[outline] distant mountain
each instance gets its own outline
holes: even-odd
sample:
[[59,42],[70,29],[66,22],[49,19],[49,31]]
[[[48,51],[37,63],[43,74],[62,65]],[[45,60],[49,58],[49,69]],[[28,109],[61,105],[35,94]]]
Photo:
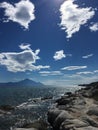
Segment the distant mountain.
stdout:
[[40,87],[45,86],[45,85],[39,82],[36,82],[32,80],[28,79],[23,79],[25,80],[22,80],[18,82],[10,82],[4,83],[0,83],[0,87],[8,87],[6,86],[11,87],[16,87],[20,86],[20,87],[24,86],[25,88],[25,86],[30,87]]

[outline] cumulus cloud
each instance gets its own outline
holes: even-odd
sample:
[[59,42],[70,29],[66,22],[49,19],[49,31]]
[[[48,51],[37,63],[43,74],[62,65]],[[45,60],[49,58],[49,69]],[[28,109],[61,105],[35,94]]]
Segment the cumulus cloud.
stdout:
[[64,55],[64,50],[59,50],[61,51],[56,51],[53,57],[56,61],[59,60],[60,60],[66,57],[65,53]]
[[68,66],[60,69],[63,70],[70,70],[68,71],[75,70],[84,69],[88,67],[86,66]]
[[6,67],[8,71],[15,72],[24,72],[28,70],[29,71],[39,70],[42,69],[49,68],[50,66],[37,65],[39,66],[33,65],[37,62],[36,61],[40,59],[40,57],[38,55],[40,51],[40,49],[37,49],[35,52],[31,49],[29,44],[27,45],[22,45],[24,44],[20,45],[20,48],[24,50],[20,52],[12,52],[0,53],[0,65],[2,65]]
[[93,32],[94,32],[98,31],[98,23],[95,23],[88,28]]
[[[19,1],[18,3],[16,3],[13,5],[7,2],[4,2],[0,3],[0,8],[4,8],[5,10],[4,16],[7,18],[6,21],[7,22],[11,21],[16,22],[22,26],[26,29],[30,28],[29,27],[29,25],[31,22],[32,21],[35,19],[34,11],[35,11],[34,9],[35,7],[33,3],[28,0],[23,0]],[[5,20],[4,21],[5,23]]]
[[87,55],[81,57],[85,59],[86,59],[93,56],[95,54],[91,54]]
[[40,72],[41,76],[53,76],[62,75],[61,71],[40,71],[39,74]]
[[71,38],[73,34],[79,31],[81,26],[82,25],[86,24],[88,21],[89,20],[94,16],[95,12],[93,9],[94,8],[89,7],[85,8],[81,8],[76,4],[73,2],[76,0],[67,0],[61,5],[60,9],[61,17],[60,15],[61,21],[60,25],[63,30],[65,30],[65,31],[67,34],[67,38]]

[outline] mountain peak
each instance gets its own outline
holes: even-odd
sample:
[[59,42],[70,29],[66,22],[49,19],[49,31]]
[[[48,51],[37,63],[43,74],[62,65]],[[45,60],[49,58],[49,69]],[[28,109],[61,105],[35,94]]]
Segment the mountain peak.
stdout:
[[27,81],[33,81],[31,79],[27,78],[23,80]]
[[30,79],[26,78],[27,79],[24,79],[18,82],[36,82]]
[[12,82],[4,83],[0,83],[0,86],[7,86],[5,87],[10,86],[16,87],[14,86],[21,86],[19,87],[23,86],[26,87],[24,86],[29,87],[40,87],[45,85],[39,82],[34,81],[30,79],[26,78],[26,79],[16,82]]

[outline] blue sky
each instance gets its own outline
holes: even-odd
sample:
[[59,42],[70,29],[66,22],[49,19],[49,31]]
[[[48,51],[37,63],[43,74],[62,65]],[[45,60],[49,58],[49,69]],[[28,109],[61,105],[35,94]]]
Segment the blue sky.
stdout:
[[43,82],[44,84],[61,86],[72,85],[76,85],[82,83],[86,83],[98,80],[98,59],[97,61],[98,53],[98,46],[97,42],[98,38],[98,0],[40,0],[15,0],[17,1],[11,0],[1,0],[0,3],[0,82],[17,81],[27,78],[37,81]]

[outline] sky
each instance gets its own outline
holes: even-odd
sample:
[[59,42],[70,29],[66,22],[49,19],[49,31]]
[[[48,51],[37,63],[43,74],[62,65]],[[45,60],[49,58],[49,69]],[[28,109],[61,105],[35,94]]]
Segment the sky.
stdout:
[[61,86],[74,85],[85,83],[89,83],[94,81],[98,81],[98,0],[0,0],[0,82],[18,81],[27,78],[49,85]]

